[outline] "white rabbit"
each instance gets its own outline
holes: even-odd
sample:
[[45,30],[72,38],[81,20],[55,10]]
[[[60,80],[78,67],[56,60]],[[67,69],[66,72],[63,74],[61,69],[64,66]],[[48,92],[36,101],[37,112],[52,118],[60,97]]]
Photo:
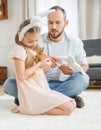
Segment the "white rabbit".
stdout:
[[[66,64],[70,66],[74,69],[75,72],[81,72],[83,75],[84,72],[81,66],[77,63],[73,57],[74,56],[69,55],[68,57],[58,57],[61,59],[61,63],[60,65],[60,63],[57,63],[57,66],[61,66],[61,65],[62,64]],[[61,82],[62,81],[63,81],[67,79],[70,75],[68,75],[64,74],[61,70],[59,78]]]

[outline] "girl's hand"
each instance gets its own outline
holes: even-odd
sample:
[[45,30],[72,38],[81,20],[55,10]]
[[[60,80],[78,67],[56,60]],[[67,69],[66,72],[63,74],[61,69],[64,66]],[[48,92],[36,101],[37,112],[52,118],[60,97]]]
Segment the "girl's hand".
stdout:
[[51,68],[52,63],[50,59],[51,58],[46,58],[40,61],[41,63],[40,67],[44,69],[45,73],[46,72]]

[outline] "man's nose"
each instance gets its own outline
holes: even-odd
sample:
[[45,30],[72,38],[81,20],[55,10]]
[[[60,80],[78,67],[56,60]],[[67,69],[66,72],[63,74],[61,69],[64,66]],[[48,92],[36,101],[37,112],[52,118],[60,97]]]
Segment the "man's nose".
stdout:
[[52,28],[56,28],[56,24],[54,22],[52,25]]

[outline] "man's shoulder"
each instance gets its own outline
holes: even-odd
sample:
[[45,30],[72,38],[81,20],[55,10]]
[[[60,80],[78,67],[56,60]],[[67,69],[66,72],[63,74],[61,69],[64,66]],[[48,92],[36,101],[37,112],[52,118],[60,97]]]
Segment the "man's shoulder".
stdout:
[[79,38],[81,37],[69,35],[68,38],[70,42],[71,43],[76,45],[80,45],[83,44],[82,40]]
[[68,36],[66,33],[66,36],[70,41],[81,42],[81,41],[80,37],[68,34]]
[[40,39],[43,40],[44,39],[45,41],[48,37],[48,33],[43,33],[45,34],[41,34]]
[[47,42],[48,42],[48,33],[43,33],[45,34],[41,34],[39,40],[39,42],[40,46],[45,47]]

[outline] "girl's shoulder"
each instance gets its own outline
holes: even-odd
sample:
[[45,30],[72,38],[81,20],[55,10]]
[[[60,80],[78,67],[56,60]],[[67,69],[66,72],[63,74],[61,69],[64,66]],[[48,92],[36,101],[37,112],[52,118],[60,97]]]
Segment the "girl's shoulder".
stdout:
[[25,51],[24,47],[19,45],[15,45],[15,47],[11,50],[14,51],[19,51],[20,53],[24,51]]
[[17,57],[23,59],[25,59],[27,55],[26,56],[26,51],[23,46],[17,45],[11,50],[10,57]]

